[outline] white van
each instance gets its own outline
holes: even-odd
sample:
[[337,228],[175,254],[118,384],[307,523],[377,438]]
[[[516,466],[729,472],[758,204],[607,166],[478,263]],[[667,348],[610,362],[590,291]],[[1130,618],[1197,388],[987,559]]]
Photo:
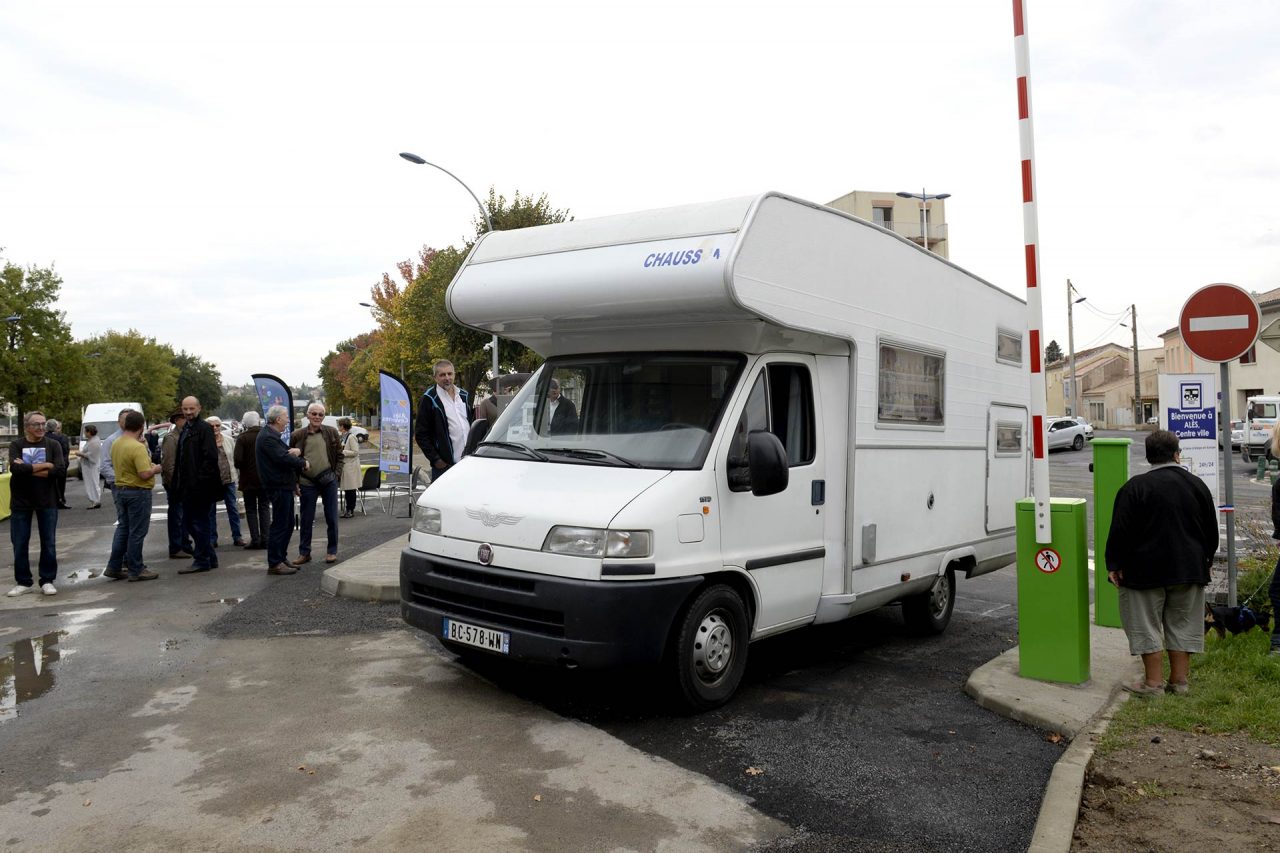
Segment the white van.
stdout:
[[1280,410],[1280,395],[1260,395],[1247,398],[1245,410],[1241,448],[1242,462],[1251,463],[1255,457],[1264,456],[1271,459],[1269,447]]
[[[1024,357],[1024,302],[878,226],[815,204],[773,194],[483,235],[446,292],[448,311],[464,325],[521,341],[547,358],[474,451],[422,493],[400,571],[402,616],[457,651],[574,667],[663,662],[688,706],[705,710],[727,701],[743,676],[749,641],[812,624],[838,621],[898,601],[907,622],[924,632],[942,631],[952,616],[956,578],[993,570],[1014,561],[1014,501],[1029,493],[1029,380]],[[547,396],[554,378],[560,392],[553,415]]]
[[142,406],[136,402],[110,402],[108,403],[94,403],[86,405],[83,411],[81,421],[81,438],[85,437],[84,427],[91,424],[97,427],[99,439],[105,440],[119,429],[118,422],[120,412],[126,409],[132,409],[142,413]]

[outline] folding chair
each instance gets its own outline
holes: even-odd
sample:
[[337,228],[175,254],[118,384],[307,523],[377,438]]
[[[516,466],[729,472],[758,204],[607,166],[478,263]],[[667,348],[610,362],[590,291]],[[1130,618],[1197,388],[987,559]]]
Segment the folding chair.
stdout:
[[[357,490],[361,513],[367,515],[365,504],[365,494],[368,492],[379,492],[381,483],[380,482],[381,472],[378,466],[373,466],[364,470],[361,485]],[[385,514],[385,506],[383,510]]]
[[426,470],[421,467],[415,467],[411,473],[407,483],[393,483],[388,486],[389,499],[394,513],[394,502],[399,493],[403,490],[407,500],[407,512],[405,516],[395,516],[399,517],[412,517],[415,500],[418,493],[425,490],[430,480],[430,476]]

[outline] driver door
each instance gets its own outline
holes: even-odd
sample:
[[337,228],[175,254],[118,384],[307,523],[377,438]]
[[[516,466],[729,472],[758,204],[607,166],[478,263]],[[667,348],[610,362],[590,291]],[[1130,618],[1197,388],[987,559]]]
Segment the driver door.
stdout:
[[[721,517],[721,545],[724,565],[746,569],[754,582],[760,598],[755,621],[756,632],[812,619],[821,593],[825,552],[824,541],[825,482],[822,437],[819,433],[814,388],[815,363],[811,356],[781,355],[760,363],[748,380],[749,392],[731,415],[736,425],[727,443],[719,451],[717,479]],[[750,491],[750,473],[746,463],[746,437],[753,430],[767,430],[777,436],[787,453],[789,473],[787,488],[776,494],[758,497]]]

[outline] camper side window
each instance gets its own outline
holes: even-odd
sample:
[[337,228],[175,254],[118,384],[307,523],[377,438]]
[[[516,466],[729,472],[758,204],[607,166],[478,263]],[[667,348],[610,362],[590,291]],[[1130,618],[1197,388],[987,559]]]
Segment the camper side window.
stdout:
[[751,431],[766,430],[776,435],[786,450],[790,468],[811,463],[815,456],[815,421],[811,379],[808,369],[802,365],[778,363],[770,365],[758,375],[735,430],[727,461],[728,480],[732,491],[748,491],[751,486],[747,455],[747,436]]
[[945,357],[941,354],[921,351],[881,342],[879,348],[877,421],[883,425],[944,426],[944,391]]
[[1022,336],[1018,333],[1000,329],[997,333],[997,351],[996,356],[998,361],[1020,366],[1022,365]]

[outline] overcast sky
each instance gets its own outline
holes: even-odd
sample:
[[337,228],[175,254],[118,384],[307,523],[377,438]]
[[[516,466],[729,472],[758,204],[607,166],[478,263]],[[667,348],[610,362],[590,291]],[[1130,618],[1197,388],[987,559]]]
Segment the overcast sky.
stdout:
[[[1011,4],[1008,0],[716,2],[330,2],[95,2],[6,3],[0,29],[0,245],[11,262],[55,266],[65,281],[61,302],[76,338],[131,327],[214,362],[230,384],[263,370],[294,382],[314,380],[320,359],[338,341],[369,329],[368,288],[423,246],[459,244],[478,211],[466,192],[442,173],[399,160],[398,151],[411,150],[455,173],[476,191],[543,193],[578,219],[777,190],[822,203],[855,189],[947,192],[952,261],[1020,296],[1025,292]],[[1221,280],[1259,291],[1280,286],[1280,49],[1280,4],[1267,0],[1231,3],[1028,0],[1046,335],[1066,345],[1065,279],[1089,299],[1076,313],[1076,348],[1130,338],[1112,317],[1136,302],[1142,346],[1156,346],[1191,291]]]

